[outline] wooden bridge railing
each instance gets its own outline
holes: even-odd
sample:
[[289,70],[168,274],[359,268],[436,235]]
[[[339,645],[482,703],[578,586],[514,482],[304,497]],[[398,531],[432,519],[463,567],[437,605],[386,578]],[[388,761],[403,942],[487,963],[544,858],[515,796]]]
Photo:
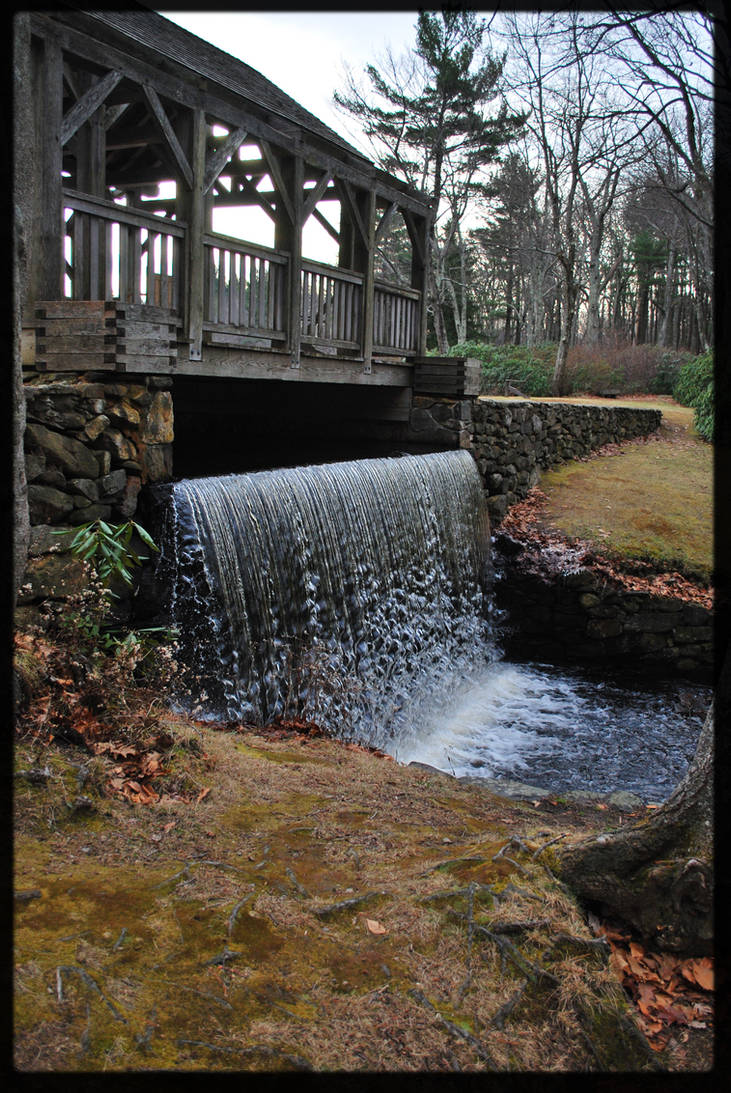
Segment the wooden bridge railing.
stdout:
[[378,280],[375,284],[374,299],[374,316],[373,349],[380,352],[412,353],[417,351],[420,325],[420,308],[421,294],[416,290]]
[[144,304],[175,310],[179,307],[181,296],[183,239],[185,235],[185,225],[107,201],[64,190],[65,247],[65,297],[80,300],[101,300],[118,299],[124,302]]
[[307,260],[303,260],[301,283],[301,331],[303,340],[323,343],[336,348],[358,350],[360,346],[362,318],[363,275]]
[[[185,297],[184,246],[186,224],[64,189],[65,247],[65,297],[77,300],[112,300],[149,305],[182,312]],[[269,344],[286,343],[290,257],[287,253],[210,232],[203,237],[205,263],[203,326],[232,345],[252,337],[268,339]],[[300,320],[302,341],[320,348],[357,354],[363,348],[364,275],[309,260],[302,260],[300,287]],[[418,353],[422,294],[413,289],[377,280],[373,291],[373,350],[394,355]]]
[[220,331],[282,340],[286,338],[285,310],[288,258],[286,254],[235,239],[215,234],[204,235],[206,279],[204,309],[204,326],[213,326]]

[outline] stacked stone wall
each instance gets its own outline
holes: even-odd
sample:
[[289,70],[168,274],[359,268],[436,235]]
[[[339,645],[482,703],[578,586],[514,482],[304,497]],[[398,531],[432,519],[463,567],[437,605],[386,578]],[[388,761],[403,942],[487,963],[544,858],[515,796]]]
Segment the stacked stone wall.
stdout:
[[166,480],[172,473],[173,408],[170,379],[149,377],[60,380],[41,376],[25,385],[27,422],[25,444],[32,555],[44,553],[55,540],[51,531],[60,526],[76,526],[99,518],[118,523],[135,515],[139,493],[143,484]]
[[602,446],[650,434],[661,426],[661,411],[620,406],[601,406],[521,400],[501,400],[479,399],[472,407],[471,436],[472,448],[485,488],[490,516],[494,525],[498,524],[511,505],[524,497],[537,482],[542,471],[563,462],[584,457]]
[[503,579],[496,581],[496,605],[503,614],[502,646],[507,656],[569,664],[632,667],[646,675],[674,676],[708,684],[713,677],[713,614],[710,608],[677,598],[611,586],[601,577],[587,569],[548,579],[536,574],[521,572],[519,555],[504,562]]

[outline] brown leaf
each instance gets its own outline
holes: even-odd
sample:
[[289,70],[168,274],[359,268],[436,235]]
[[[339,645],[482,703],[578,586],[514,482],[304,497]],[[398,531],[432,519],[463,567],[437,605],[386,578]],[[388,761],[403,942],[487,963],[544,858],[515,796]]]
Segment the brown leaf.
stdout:
[[638,996],[637,1003],[640,1010],[645,1016],[650,1017],[652,1013],[656,1000],[654,988],[648,984],[640,984],[638,988]]
[[381,924],[378,921],[366,918],[366,924],[367,928],[372,934],[381,935],[387,933],[387,929]]
[[196,799],[196,804],[199,803],[207,797],[211,791],[211,787],[208,787],[201,791]]

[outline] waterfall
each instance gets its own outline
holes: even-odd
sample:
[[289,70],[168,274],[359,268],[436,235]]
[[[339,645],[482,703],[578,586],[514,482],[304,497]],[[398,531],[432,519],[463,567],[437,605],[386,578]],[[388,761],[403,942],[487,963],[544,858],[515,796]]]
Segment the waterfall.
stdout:
[[315,722],[334,735],[380,746],[418,722],[419,710],[445,699],[449,679],[464,676],[491,656],[485,592],[489,560],[489,528],[479,475],[469,452],[453,452],[363,460],[183,481],[173,486],[162,555],[171,573],[171,617],[177,627],[192,700],[210,717],[261,725],[293,716]]

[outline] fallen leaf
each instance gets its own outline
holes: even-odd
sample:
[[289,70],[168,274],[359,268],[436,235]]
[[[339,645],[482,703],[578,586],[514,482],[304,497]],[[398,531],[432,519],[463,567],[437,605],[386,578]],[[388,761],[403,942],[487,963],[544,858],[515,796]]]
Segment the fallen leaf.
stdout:
[[211,787],[208,787],[200,792],[196,800],[196,803],[199,803],[206,798],[211,791]]
[[387,933],[387,929],[381,924],[378,921],[366,918],[366,925],[368,929],[372,934],[381,935]]

